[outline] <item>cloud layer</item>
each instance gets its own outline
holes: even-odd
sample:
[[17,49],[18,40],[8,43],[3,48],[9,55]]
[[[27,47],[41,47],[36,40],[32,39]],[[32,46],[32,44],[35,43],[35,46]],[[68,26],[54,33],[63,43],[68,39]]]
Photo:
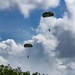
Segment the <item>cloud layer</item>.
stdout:
[[11,7],[17,7],[22,13],[25,17],[28,17],[29,16],[29,12],[32,10],[37,9],[35,8],[44,9],[49,9],[51,7],[57,7],[59,3],[59,0],[51,1],[53,0],[45,0],[47,1],[41,0],[35,0],[37,1],[33,0],[32,1],[30,0],[12,0],[14,1],[10,0],[5,0],[7,1],[3,0],[0,0],[0,10],[11,9],[13,8]]

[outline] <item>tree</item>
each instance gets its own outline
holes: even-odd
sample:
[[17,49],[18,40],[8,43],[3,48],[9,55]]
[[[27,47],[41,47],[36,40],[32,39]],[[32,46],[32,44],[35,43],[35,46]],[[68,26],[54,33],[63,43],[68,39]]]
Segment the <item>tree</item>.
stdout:
[[40,73],[36,72],[31,75],[40,75]]
[[[8,66],[0,65],[0,75],[30,75],[30,72],[29,71],[23,72],[22,73],[21,67],[13,68],[9,65],[11,64],[6,65]],[[36,72],[34,73],[31,74],[33,75],[41,75],[40,73]],[[45,74],[41,74],[43,75],[45,75]]]

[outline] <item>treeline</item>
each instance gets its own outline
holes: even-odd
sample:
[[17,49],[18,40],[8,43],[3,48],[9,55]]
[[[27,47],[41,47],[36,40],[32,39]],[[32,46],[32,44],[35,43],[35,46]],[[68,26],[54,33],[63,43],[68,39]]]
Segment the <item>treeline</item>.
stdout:
[[[21,67],[13,68],[9,65],[11,64],[6,65],[8,66],[0,65],[0,75],[31,75],[29,71],[23,72],[22,73]],[[46,74],[41,74],[37,72],[31,74],[34,75],[48,75]]]

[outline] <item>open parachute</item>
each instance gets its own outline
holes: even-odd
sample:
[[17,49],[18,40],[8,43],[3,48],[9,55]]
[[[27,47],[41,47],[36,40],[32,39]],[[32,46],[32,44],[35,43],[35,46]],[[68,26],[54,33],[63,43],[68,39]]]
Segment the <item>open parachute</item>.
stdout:
[[[54,13],[51,11],[47,11],[49,12],[44,12],[42,15],[43,18],[50,17],[54,16]],[[48,30],[50,33],[50,28]]]
[[47,11],[49,12],[44,12],[42,15],[43,18],[47,17],[51,17],[55,15],[54,14],[52,11]]
[[[24,44],[25,49],[26,48],[29,48],[33,47],[33,45],[28,43]],[[27,57],[28,59],[31,51],[30,49],[29,49],[27,51]]]
[[29,47],[33,47],[33,45],[31,44],[26,43],[28,44],[24,44],[24,47],[28,48]]

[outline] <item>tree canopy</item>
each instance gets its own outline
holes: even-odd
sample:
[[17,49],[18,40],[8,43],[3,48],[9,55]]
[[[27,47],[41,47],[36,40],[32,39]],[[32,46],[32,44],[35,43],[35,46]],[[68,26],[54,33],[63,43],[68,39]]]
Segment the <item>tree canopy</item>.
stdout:
[[[2,65],[0,65],[0,75],[31,75],[30,72],[30,71],[23,72],[21,69],[21,67],[13,68],[9,65],[11,64],[9,64],[6,66],[5,67],[2,63]],[[33,75],[41,75],[40,73],[36,72],[34,73],[31,74]],[[45,75],[45,74],[41,74],[43,75]],[[46,74],[46,75],[47,75],[48,74]]]

